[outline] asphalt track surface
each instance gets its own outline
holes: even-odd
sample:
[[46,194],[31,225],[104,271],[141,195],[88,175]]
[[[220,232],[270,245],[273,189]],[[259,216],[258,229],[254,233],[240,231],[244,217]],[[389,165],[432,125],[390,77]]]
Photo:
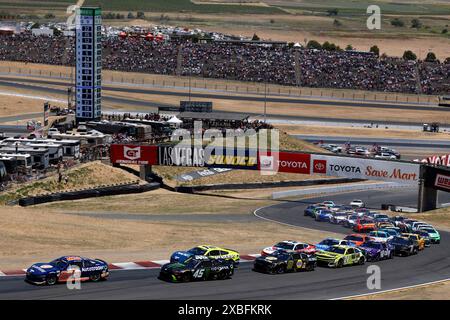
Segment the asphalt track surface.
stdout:
[[[266,101],[273,102],[306,105],[317,104],[335,106],[345,106],[367,108],[400,109],[406,110],[445,111],[450,112],[450,108],[435,106],[428,106],[409,104],[389,104],[372,102],[368,103],[345,101],[332,101],[308,99],[277,98],[269,97]],[[21,78],[5,77],[0,75],[0,85],[31,90],[38,90],[49,93],[66,94],[69,81],[51,81],[43,79],[41,80]],[[185,97],[189,95],[185,92],[163,91],[156,89],[129,87],[116,87],[104,85],[102,89],[117,92],[137,93],[153,95],[161,95]],[[139,107],[144,108],[145,112],[156,111],[147,109],[154,109],[160,106],[175,106],[171,104],[157,103],[150,101],[135,99],[131,99],[111,97],[104,93],[102,98],[105,103],[122,103]],[[241,95],[237,95],[198,93],[193,92],[190,97],[197,98],[222,99],[240,101],[251,101],[264,102],[264,97]],[[348,119],[294,116],[290,116],[275,114],[269,114],[272,118],[307,120],[326,120],[336,122],[348,122]],[[417,123],[393,121],[379,121],[375,119],[359,119],[351,121],[357,123],[373,123],[393,125],[397,124],[418,125],[422,126],[423,123],[417,122]],[[52,85],[62,86],[64,88],[50,88],[45,86]],[[247,113],[253,116],[259,116],[262,114],[252,113]],[[443,123],[441,125],[445,126],[447,124]]]
[[354,137],[335,137],[311,135],[293,135],[293,136],[302,140],[310,141],[314,142],[319,141],[323,141],[324,143],[341,144],[345,144],[347,141],[354,145],[356,144],[371,145],[375,143],[383,145],[394,146],[406,147],[425,148],[429,149],[432,148],[439,148],[446,149],[450,150],[450,140],[430,140],[410,139],[378,138]]
[[[353,266],[340,269],[331,269],[319,267],[314,271],[279,275],[269,275],[253,272],[251,263],[243,263],[230,280],[173,284],[164,282],[157,279],[158,270],[113,271],[108,281],[97,283],[84,283],[80,290],[68,290],[66,286],[40,287],[30,285],[24,282],[22,277],[1,277],[0,282],[0,299],[181,299],[185,300],[192,299],[329,299],[373,292],[367,288],[366,282],[368,277],[367,270],[368,263],[364,266]],[[381,290],[386,290],[450,278],[450,233],[441,232],[442,240],[441,244],[427,248],[416,256],[406,257],[396,257],[392,259],[375,263],[381,268]],[[305,201],[286,201],[276,205],[258,210],[257,214],[267,219],[273,219],[280,222],[320,230],[324,230],[346,234],[351,231],[340,226],[316,222],[311,218],[303,216],[303,210],[308,204],[327,199],[332,199],[338,202],[347,203],[356,197],[365,200],[370,207],[379,208],[382,203],[392,203],[405,206],[414,206],[417,198],[417,189],[400,189],[384,191],[356,192],[312,199]],[[450,202],[450,195],[441,196],[441,202]],[[282,234],[279,240],[284,240]]]

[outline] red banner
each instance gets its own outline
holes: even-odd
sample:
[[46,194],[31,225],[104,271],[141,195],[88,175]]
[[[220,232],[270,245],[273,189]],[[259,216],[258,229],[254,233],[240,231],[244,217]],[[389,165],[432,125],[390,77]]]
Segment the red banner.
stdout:
[[260,171],[286,172],[291,173],[306,174],[310,174],[310,169],[311,155],[309,154],[297,153],[283,152],[274,153],[260,154],[258,163]]
[[117,164],[127,164],[150,165],[158,165],[158,155],[157,157],[158,150],[158,146],[149,146],[129,145],[113,144],[110,148],[110,154],[111,162]]
[[450,154],[446,154],[446,155],[431,156],[421,160],[417,159],[413,160],[415,161],[429,164],[436,165],[445,166],[449,166],[450,168]]

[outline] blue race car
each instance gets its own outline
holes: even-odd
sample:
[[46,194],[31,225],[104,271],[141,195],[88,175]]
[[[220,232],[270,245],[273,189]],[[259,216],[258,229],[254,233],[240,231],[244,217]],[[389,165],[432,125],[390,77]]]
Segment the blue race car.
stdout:
[[315,220],[318,221],[324,221],[329,222],[332,216],[332,212],[329,210],[318,210],[315,214]]
[[328,250],[333,246],[337,245],[354,246],[350,241],[338,239],[331,238],[327,238],[315,245],[315,246],[317,250],[327,251]]
[[76,279],[80,281],[91,281],[95,282],[106,279],[109,275],[108,265],[105,261],[98,259],[90,259],[77,256],[64,256],[47,263],[36,263],[27,269],[25,281],[33,284],[42,285],[54,285],[59,282],[65,282]]

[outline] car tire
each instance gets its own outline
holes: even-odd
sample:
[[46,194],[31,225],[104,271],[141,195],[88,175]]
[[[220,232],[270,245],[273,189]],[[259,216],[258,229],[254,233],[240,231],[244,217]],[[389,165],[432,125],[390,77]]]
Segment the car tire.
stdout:
[[416,248],[415,247],[413,251],[413,255],[419,254],[418,253],[418,249]]
[[282,274],[286,272],[286,267],[284,266],[280,266],[276,268],[276,273],[278,274]]
[[57,282],[57,276],[55,275],[51,275],[46,278],[46,284],[50,286],[52,286],[56,284]]
[[185,275],[184,273],[181,279],[182,282],[189,282],[190,280],[190,275],[189,273],[185,273]]
[[339,259],[336,265],[337,268],[342,268],[344,264],[343,259]]
[[89,277],[90,281],[95,282],[97,282],[101,280],[101,274],[99,273],[95,273],[97,274],[94,274]]
[[391,251],[390,252],[388,259],[393,259],[394,257],[394,253],[395,252]]
[[364,265],[365,264],[365,260],[364,257],[360,257],[360,259],[358,261],[358,265]]

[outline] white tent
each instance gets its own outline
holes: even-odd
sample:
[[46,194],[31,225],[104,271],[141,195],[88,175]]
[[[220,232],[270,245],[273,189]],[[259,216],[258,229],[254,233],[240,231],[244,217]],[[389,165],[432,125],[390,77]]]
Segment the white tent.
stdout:
[[169,120],[166,122],[176,127],[181,126],[179,125],[183,123],[183,121],[179,119],[175,116],[173,117]]

